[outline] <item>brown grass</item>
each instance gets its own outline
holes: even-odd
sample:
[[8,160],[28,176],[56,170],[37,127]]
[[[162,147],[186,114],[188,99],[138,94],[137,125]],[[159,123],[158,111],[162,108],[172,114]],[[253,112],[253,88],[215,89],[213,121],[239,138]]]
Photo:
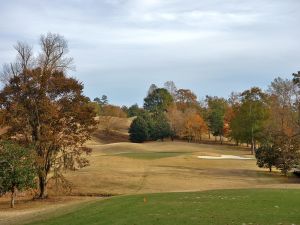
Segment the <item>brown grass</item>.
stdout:
[[[232,146],[224,146],[197,144],[190,144],[183,142],[157,142],[153,143],[140,144],[126,143],[119,143],[104,145],[92,145],[94,151],[90,158],[91,166],[74,173],[68,173],[67,176],[74,184],[73,193],[96,193],[127,194],[151,192],[197,191],[202,190],[232,188],[245,188],[268,187],[274,186],[278,187],[294,186],[299,184],[299,178],[286,178],[280,175],[278,172],[270,173],[263,169],[257,168],[255,160],[205,160],[196,158],[199,155],[213,155],[228,154],[249,157],[249,150],[245,148],[239,148]],[[173,157],[152,159],[135,158],[129,157],[124,153],[136,153],[155,154],[155,152],[181,152],[181,154]]]
[[[90,166],[75,172],[69,172],[65,175],[73,184],[72,197],[52,197],[45,201],[31,201],[29,196],[22,198],[16,205],[16,210],[9,210],[8,199],[0,198],[0,224],[21,224],[27,220],[31,220],[39,216],[43,216],[54,212],[58,213],[73,207],[77,207],[83,202],[90,201],[98,198],[96,197],[78,197],[81,196],[108,196],[112,194],[128,194],[162,192],[175,192],[198,191],[214,189],[243,188],[300,188],[299,178],[290,177],[288,178],[281,176],[278,170],[270,174],[267,170],[257,168],[255,160],[212,160],[198,159],[197,156],[202,155],[218,155],[225,154],[249,157],[254,157],[248,154],[250,149],[226,145],[211,145],[180,142],[154,142],[142,144],[136,144],[127,142],[119,143],[103,144],[96,139],[86,144],[94,150],[89,157],[90,161]],[[169,157],[160,157],[161,152]]]

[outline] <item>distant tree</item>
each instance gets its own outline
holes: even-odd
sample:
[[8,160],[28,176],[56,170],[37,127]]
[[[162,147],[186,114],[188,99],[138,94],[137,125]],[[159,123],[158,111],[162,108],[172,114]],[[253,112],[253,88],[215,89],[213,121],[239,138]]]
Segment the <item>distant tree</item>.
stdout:
[[190,109],[191,110],[186,111],[184,115],[185,120],[184,121],[184,127],[182,131],[181,132],[183,137],[187,138],[189,142],[195,140],[202,140],[202,135],[208,131],[208,128],[203,118],[194,110]]
[[128,111],[128,117],[131,117],[138,116],[144,113],[144,109],[140,108],[139,107],[137,104],[135,104],[129,107],[127,113]]
[[148,90],[147,95],[150,95],[157,89],[159,88],[154,84],[151,84]]
[[172,95],[173,99],[175,99],[177,90],[177,88],[174,82],[172,81],[166,81],[164,84],[164,88]]
[[230,127],[231,122],[234,118],[235,117],[235,113],[233,107],[231,105],[227,105],[226,109],[225,110],[224,119],[224,123],[223,132],[224,136],[228,138],[229,136],[230,138],[231,134],[232,131]]
[[300,71],[297,72],[299,73],[293,73],[293,78],[294,76],[293,81],[294,83],[300,85]]
[[231,131],[231,135],[235,140],[248,143],[251,143],[251,153],[254,155],[257,144],[263,137],[263,132],[266,120],[267,120],[269,115],[269,111],[267,103],[267,95],[263,92],[262,92],[260,88],[254,87],[248,90],[247,90],[240,94],[240,104],[233,108],[235,116],[232,119],[230,126]]
[[251,146],[252,152],[253,154],[256,148],[256,144],[261,138],[261,136],[265,120],[268,118],[268,111],[266,103],[266,97],[265,93],[262,92],[260,88],[254,87],[250,89],[245,91],[241,94],[241,103],[242,101],[241,108],[243,113],[242,115],[244,118],[245,123],[246,121],[247,132],[245,133],[249,134],[249,138],[251,141]]
[[171,95],[166,89],[162,88],[157,88],[144,99],[144,109],[145,109],[151,112],[161,112],[166,111],[169,106],[173,103],[173,99]]
[[10,141],[0,142],[0,196],[8,192],[11,192],[11,208],[14,208],[15,203],[16,191],[22,191],[31,188],[35,187],[36,183],[34,180],[36,174],[35,173],[34,163],[35,163],[34,153],[28,149],[21,146]]
[[176,105],[171,105],[167,110],[167,118],[170,125],[171,133],[171,138],[173,141],[175,137],[180,137],[181,131],[183,130],[184,124],[184,117],[183,112],[177,109]]
[[198,106],[197,97],[191,90],[187,89],[180,89],[176,91],[176,96],[175,101],[178,109],[184,112],[187,108],[195,107],[196,109]]
[[108,97],[106,95],[102,95],[102,97],[100,98],[98,97],[94,98],[94,102],[97,102],[101,107],[107,105],[108,103]]
[[269,87],[268,92],[269,96],[268,100],[269,114],[268,120],[266,121],[265,128],[265,132],[271,134],[275,136],[279,133],[283,133],[286,135],[291,136],[297,134],[299,131],[299,124],[297,123],[299,118],[297,111],[297,102],[298,100],[297,87],[292,80],[284,79],[279,77],[274,79]]
[[276,163],[276,168],[281,170],[281,172],[285,175],[293,168],[299,166],[300,158],[300,135],[290,137],[285,135],[286,134],[279,134],[274,141],[274,147],[279,154],[278,159]]
[[279,154],[278,149],[271,145],[263,145],[257,149],[255,153],[255,156],[257,160],[257,165],[262,168],[268,168],[270,172],[272,171],[272,167],[276,166],[279,158]]
[[241,105],[240,97],[240,93],[236,93],[232,92],[228,100],[228,106],[225,113],[224,124],[225,128],[224,135],[236,141],[236,145],[239,145],[239,143],[244,140],[242,139],[240,129],[243,129],[242,124],[240,124],[239,120],[238,122],[236,117]]
[[99,104],[100,106],[101,104],[101,99],[98,97],[96,97],[96,99],[95,97],[93,101]]
[[141,143],[147,140],[149,136],[148,129],[148,125],[147,123],[142,116],[138,116],[138,117],[134,119],[129,129],[129,137],[130,141],[137,143]]
[[95,101],[91,102],[88,103],[91,108],[93,108],[94,113],[99,116],[101,114],[102,110],[100,105]]
[[166,115],[164,113],[160,113],[151,115],[148,128],[149,126],[150,139],[155,140],[162,140],[163,142],[164,138],[166,138],[170,137],[172,135],[171,130],[170,124],[168,122]]
[[57,172],[67,169],[77,169],[88,165],[88,160],[81,156],[90,152],[92,150],[82,145],[88,140],[96,125],[94,108],[90,106],[88,98],[83,95],[83,86],[80,82],[73,78],[67,77],[65,71],[69,66],[71,59],[65,56],[67,49],[67,44],[63,37],[59,35],[49,33],[45,36],[41,36],[41,52],[35,60],[38,64],[32,69],[28,69],[25,65],[20,72],[12,76],[0,92],[0,106],[2,110],[3,116],[2,126],[9,127],[5,138],[15,137],[19,137],[22,142],[33,146],[36,153],[35,166],[40,190],[39,197],[44,199],[47,195],[47,183],[48,175],[53,171]]
[[126,105],[122,105],[121,108],[121,109],[127,116],[128,118],[128,107]]
[[101,100],[101,105],[107,105],[108,103],[108,97],[106,95],[102,95],[101,99],[100,102]]
[[215,137],[219,135],[221,143],[222,143],[222,138],[224,135],[224,121],[227,104],[226,100],[223,98],[214,97],[206,96],[206,100],[208,107],[208,117],[207,115],[208,122],[208,126],[210,131]]
[[[263,133],[262,131],[263,140],[268,140],[268,149],[267,149],[261,153],[263,157],[268,157],[268,159],[274,166],[274,160],[276,168],[280,169],[282,173],[286,175],[293,168],[299,165],[300,155],[300,138],[299,129],[297,108],[298,96],[296,84],[292,80],[284,79],[279,77],[274,79],[274,80],[269,87],[268,92],[268,97],[266,102],[268,109],[268,116],[263,125]],[[269,149],[268,154],[264,153],[264,152]]]
[[297,72],[299,73],[294,73],[293,76],[294,77],[293,80],[294,84],[298,86],[298,90],[296,91],[298,96],[297,96],[296,100],[296,104],[298,112],[298,126],[300,126],[300,96],[299,98],[300,94],[300,71]]

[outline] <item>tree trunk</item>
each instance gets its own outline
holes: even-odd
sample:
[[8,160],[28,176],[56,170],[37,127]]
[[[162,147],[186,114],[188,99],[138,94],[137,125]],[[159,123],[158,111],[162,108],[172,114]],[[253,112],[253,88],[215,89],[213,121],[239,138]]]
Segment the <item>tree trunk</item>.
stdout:
[[39,186],[40,192],[39,197],[40,199],[44,199],[47,198],[47,193],[46,178],[45,176],[41,176],[40,174],[39,179]]
[[251,154],[254,155],[254,151],[255,147],[254,149],[254,143],[251,143]]
[[272,172],[272,166],[269,167],[269,172]]
[[255,153],[254,149],[255,151],[255,142],[253,132],[254,132],[253,129],[253,125],[251,128],[251,154],[254,155],[254,151]]
[[209,141],[211,138],[210,132],[208,132],[208,133],[209,137]]
[[15,204],[16,189],[16,188],[14,185],[11,190],[11,198],[10,207],[13,208],[14,208]]

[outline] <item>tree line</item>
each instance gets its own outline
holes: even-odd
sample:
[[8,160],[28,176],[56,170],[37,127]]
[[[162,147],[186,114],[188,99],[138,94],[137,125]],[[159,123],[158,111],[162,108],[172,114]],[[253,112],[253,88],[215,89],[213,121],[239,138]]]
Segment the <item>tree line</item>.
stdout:
[[136,104],[127,109],[128,115],[136,117],[133,121],[129,130],[131,142],[140,142],[156,140],[163,140],[166,138],[176,138],[190,141],[201,141],[204,135],[212,136],[222,144],[224,138],[237,145],[246,144],[250,146],[251,151],[256,157],[258,166],[267,168],[271,171],[273,166],[279,169],[285,174],[292,169],[299,166],[300,154],[300,72],[294,74],[290,79],[276,78],[270,84],[268,89],[264,91],[257,87],[253,87],[240,93],[232,93],[228,99],[222,97],[212,96],[206,96],[204,100],[198,100],[196,95],[190,89],[178,89],[173,81],[166,82],[163,87],[158,87],[154,84],[151,85],[145,98],[143,107],[139,108]]

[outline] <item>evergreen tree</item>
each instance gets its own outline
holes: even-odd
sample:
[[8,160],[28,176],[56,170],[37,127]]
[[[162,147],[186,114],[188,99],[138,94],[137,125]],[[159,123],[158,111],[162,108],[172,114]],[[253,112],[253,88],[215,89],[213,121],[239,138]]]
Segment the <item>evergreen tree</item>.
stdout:
[[149,135],[148,132],[148,125],[147,123],[142,116],[138,116],[138,117],[134,119],[129,129],[129,133],[130,135],[129,137],[130,141],[137,143],[141,143],[147,140]]
[[167,110],[167,109],[173,102],[174,101],[172,96],[171,95],[166,89],[162,88],[158,88],[149,93],[148,95],[144,100],[144,109],[145,109],[151,112],[163,112]]

